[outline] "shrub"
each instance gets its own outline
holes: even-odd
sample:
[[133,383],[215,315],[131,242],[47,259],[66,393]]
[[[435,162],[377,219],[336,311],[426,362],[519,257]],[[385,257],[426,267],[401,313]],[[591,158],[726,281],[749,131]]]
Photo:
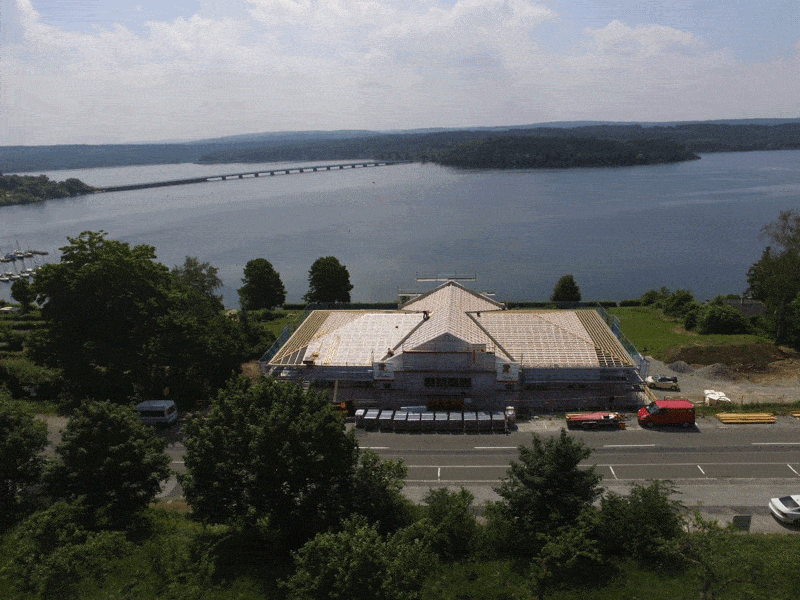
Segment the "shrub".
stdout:
[[689,290],[679,289],[664,298],[662,307],[666,315],[675,318],[683,318],[691,308],[694,301],[693,296]]
[[741,313],[731,306],[718,304],[709,306],[700,314],[697,324],[698,332],[702,334],[738,334],[747,333],[751,330],[748,321]]

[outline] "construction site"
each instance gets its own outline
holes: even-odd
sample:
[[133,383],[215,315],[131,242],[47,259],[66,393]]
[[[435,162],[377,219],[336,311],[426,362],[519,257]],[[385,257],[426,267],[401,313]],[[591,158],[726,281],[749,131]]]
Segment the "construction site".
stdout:
[[501,411],[511,406],[523,413],[594,409],[622,409],[640,407],[646,400],[643,381],[647,363],[623,336],[616,321],[600,309],[511,309],[485,294],[471,290],[456,280],[446,280],[431,291],[419,294],[400,304],[396,310],[312,309],[265,354],[259,365],[265,376],[300,384],[306,389],[327,390],[333,401],[356,408],[395,408],[424,405],[428,410],[474,410]]

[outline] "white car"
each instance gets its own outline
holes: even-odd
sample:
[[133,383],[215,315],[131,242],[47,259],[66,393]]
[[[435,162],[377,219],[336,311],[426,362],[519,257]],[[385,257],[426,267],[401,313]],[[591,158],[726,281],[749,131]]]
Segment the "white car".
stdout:
[[645,381],[648,387],[653,388],[671,390],[678,391],[679,389],[678,381],[677,377],[663,376],[648,376]]
[[794,523],[800,521],[800,494],[773,498],[769,501],[769,508],[773,515],[779,520],[786,523]]

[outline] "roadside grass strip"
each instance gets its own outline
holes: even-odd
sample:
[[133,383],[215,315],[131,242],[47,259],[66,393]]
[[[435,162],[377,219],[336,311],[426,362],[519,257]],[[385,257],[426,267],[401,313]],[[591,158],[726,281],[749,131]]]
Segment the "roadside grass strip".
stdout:
[[776,417],[770,413],[718,413],[716,416],[718,420],[725,424],[770,424],[775,423]]

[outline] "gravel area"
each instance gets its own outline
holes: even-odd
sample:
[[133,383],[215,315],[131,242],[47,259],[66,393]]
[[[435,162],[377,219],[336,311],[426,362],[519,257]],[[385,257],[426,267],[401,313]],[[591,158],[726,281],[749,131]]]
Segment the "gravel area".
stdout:
[[710,389],[721,391],[736,404],[787,403],[800,402],[800,371],[787,371],[771,376],[761,374],[745,375],[737,374],[726,365],[718,364],[695,368],[681,361],[667,365],[648,356],[648,375],[660,375],[677,376],[680,389],[677,393],[664,390],[652,390],[659,397],[682,397],[698,403],[704,401],[704,391]]

